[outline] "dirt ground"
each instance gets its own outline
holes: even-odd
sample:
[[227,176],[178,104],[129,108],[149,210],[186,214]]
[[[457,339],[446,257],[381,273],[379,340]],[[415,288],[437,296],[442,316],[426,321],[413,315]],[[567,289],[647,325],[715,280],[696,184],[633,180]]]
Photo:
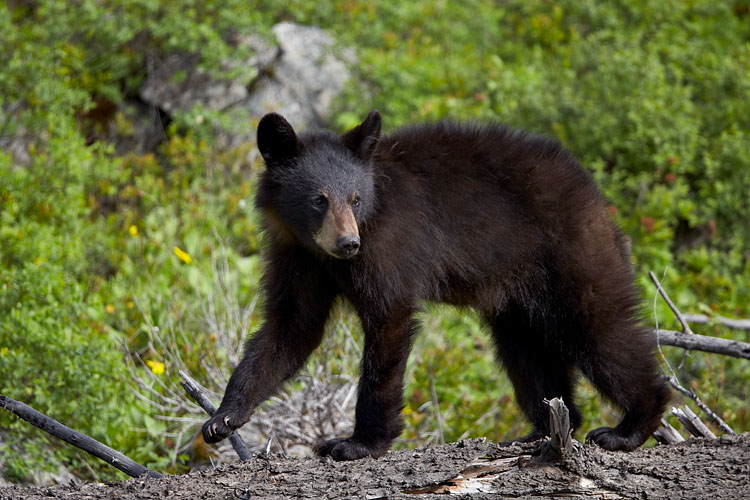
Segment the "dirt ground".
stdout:
[[678,445],[660,446],[628,453],[607,452],[593,445],[578,445],[566,460],[556,463],[541,463],[534,454],[537,444],[504,446],[473,440],[422,449],[391,452],[379,459],[367,459],[351,462],[334,462],[329,459],[259,455],[251,460],[193,473],[156,479],[138,479],[106,484],[99,483],[41,488],[8,487],[0,490],[1,500],[64,499],[285,499],[289,498],[312,499],[345,498],[378,499],[420,499],[443,498],[449,493],[465,499],[529,498],[679,499],[708,498],[713,500],[748,498],[750,494],[750,432],[739,436],[725,436],[715,440],[691,439]]

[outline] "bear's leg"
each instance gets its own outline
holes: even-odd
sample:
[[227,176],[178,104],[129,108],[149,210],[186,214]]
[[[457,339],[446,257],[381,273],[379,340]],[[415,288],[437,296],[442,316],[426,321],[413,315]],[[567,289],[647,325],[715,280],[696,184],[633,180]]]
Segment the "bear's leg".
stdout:
[[572,366],[560,348],[553,345],[539,328],[533,328],[526,312],[518,307],[497,314],[489,320],[499,360],[505,368],[513,385],[517,402],[522,410],[533,426],[532,432],[516,441],[533,441],[549,434],[549,410],[543,400],[561,396],[568,409],[572,429],[577,429],[581,422],[581,416],[574,402],[574,377]]
[[653,335],[634,321],[626,320],[614,320],[605,328],[593,333],[584,344],[578,363],[579,367],[601,393],[612,401],[624,411],[624,416],[616,428],[602,427],[589,432],[587,439],[608,450],[630,451],[643,444],[657,428],[670,396],[664,378],[659,372],[654,353],[656,346]]
[[247,422],[255,408],[273,394],[283,382],[294,375],[321,341],[325,324],[337,292],[335,287],[313,262],[306,261],[304,255],[293,255],[289,258],[276,254],[274,260],[269,263],[264,279],[266,294],[265,323],[246,344],[244,356],[230,377],[221,405],[213,416],[204,425],[202,430],[205,441],[210,443],[220,441]]
[[397,313],[392,313],[386,318],[373,319],[361,314],[365,337],[365,341],[358,392],[355,429],[351,437],[328,440],[317,445],[315,451],[322,456],[330,456],[337,460],[353,460],[369,456],[377,458],[386,453],[394,439],[399,436],[403,427],[401,412],[403,405],[403,378],[413,336],[416,330],[416,324],[411,317],[413,309],[404,307]]

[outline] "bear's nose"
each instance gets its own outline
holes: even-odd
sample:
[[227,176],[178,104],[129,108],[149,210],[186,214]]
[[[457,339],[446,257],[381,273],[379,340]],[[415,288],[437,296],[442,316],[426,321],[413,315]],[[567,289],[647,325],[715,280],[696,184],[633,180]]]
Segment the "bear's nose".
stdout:
[[337,241],[337,250],[342,254],[349,257],[357,253],[360,246],[360,238],[356,235],[345,235],[340,237]]

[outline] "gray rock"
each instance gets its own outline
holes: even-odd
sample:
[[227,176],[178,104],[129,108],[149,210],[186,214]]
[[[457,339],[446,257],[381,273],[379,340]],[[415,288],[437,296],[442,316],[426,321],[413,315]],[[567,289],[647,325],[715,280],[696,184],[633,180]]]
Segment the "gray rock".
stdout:
[[326,32],[319,28],[302,26],[291,23],[280,23],[273,28],[281,50],[281,55],[274,63],[272,72],[266,72],[256,83],[251,94],[243,104],[252,116],[260,116],[271,111],[279,112],[299,128],[324,125],[330,114],[332,101],[343,89],[346,82],[351,76],[347,64],[333,55],[334,41]]
[[188,111],[196,106],[225,113],[229,118],[216,136],[221,146],[232,146],[254,139],[255,132],[248,119],[259,118],[266,113],[273,111],[283,114],[299,129],[325,125],[330,115],[333,99],[341,92],[350,76],[348,64],[354,62],[353,50],[343,51],[343,57],[336,57],[334,41],[323,29],[284,22],[272,28],[279,46],[271,46],[256,34],[235,34],[229,42],[239,48],[249,48],[252,55],[249,59],[224,61],[220,68],[224,70],[240,70],[239,75],[230,79],[216,78],[198,67],[198,56],[183,54],[172,55],[163,60],[153,62],[147,79],[140,91],[141,99],[171,115]]
[[[179,111],[187,111],[199,104],[210,110],[221,110],[244,99],[248,96],[245,82],[238,79],[217,79],[198,68],[198,55],[173,54],[162,60],[152,62],[148,78],[140,92],[140,97],[146,102],[163,110],[171,115]],[[221,70],[230,70],[230,64],[223,64]]]
[[26,166],[31,165],[31,157],[29,152],[29,148],[36,138],[22,126],[13,127],[8,124],[14,123],[14,119],[17,115],[22,107],[21,102],[17,102],[6,105],[0,109],[0,149],[11,155],[15,165]]

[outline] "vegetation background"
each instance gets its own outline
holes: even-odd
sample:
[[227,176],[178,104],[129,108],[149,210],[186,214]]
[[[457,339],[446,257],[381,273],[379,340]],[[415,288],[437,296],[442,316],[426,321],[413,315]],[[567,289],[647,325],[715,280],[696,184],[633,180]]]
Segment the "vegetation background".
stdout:
[[[356,48],[355,78],[337,104],[331,127],[340,131],[357,123],[372,107],[381,110],[387,130],[415,121],[443,118],[495,120],[559,138],[588,168],[611,201],[611,212],[632,240],[633,257],[644,298],[644,319],[670,325],[671,313],[659,303],[652,309],[654,291],[645,274],[654,269],[682,311],[750,317],[750,1],[648,0],[609,1],[585,0],[340,1],[278,0],[241,1],[147,0],[13,0],[0,4],[0,139],[21,134],[28,139],[29,165],[18,165],[10,151],[0,150],[0,393],[23,401],[159,471],[181,471],[197,428],[177,412],[159,411],[152,403],[169,399],[168,385],[184,367],[200,380],[209,360],[227,375],[234,353],[219,343],[217,327],[235,325],[234,335],[253,330],[261,319],[256,308],[261,240],[251,204],[259,165],[250,142],[222,150],[215,145],[216,128],[227,120],[217,112],[200,121],[190,112],[178,114],[166,126],[158,151],[141,154],[115,149],[113,142],[134,132],[126,101],[136,95],[146,76],[148,58],[177,52],[197,54],[204,69],[221,74],[219,62],[234,50],[224,41],[229,32],[248,31],[270,38],[271,26],[284,20],[324,27],[345,47]],[[491,345],[471,312],[429,306],[423,316],[424,331],[411,358],[402,446],[472,436],[503,440],[525,432],[508,383],[492,365]],[[100,463],[3,412],[0,416],[0,457],[6,478],[22,482],[35,470],[62,463],[86,480],[116,476]],[[750,367],[746,362],[693,352],[679,374],[738,431],[750,431]],[[332,340],[310,367],[325,365],[332,376],[356,370],[357,324],[343,308],[331,329]],[[580,401],[586,416],[582,433],[618,416],[585,386]],[[748,340],[747,335],[708,325],[698,332]],[[247,128],[253,129],[259,117],[247,117]],[[220,321],[242,311],[239,321]],[[134,380],[148,380],[146,392]]]

